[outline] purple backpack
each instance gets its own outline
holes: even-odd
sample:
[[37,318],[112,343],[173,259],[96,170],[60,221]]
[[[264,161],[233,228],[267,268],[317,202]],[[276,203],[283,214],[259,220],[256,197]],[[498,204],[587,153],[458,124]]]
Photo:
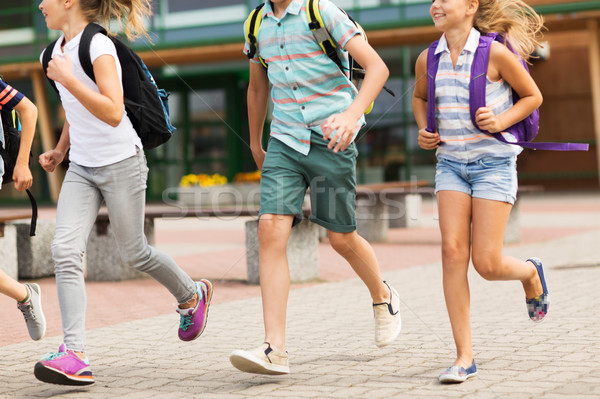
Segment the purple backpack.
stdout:
[[[471,69],[471,75],[469,89],[469,102],[471,121],[476,128],[475,115],[478,108],[486,106],[485,96],[486,92],[486,80],[489,58],[490,48],[493,41],[504,43],[504,38],[496,33],[489,33],[485,35],[481,35],[478,47],[475,53]],[[563,151],[585,151],[589,150],[589,144],[578,143],[532,142],[539,130],[539,111],[538,109],[521,121],[505,130],[512,133],[517,141],[513,142],[507,141],[501,133],[491,133],[487,131],[482,131],[505,143],[517,145],[527,148]],[[435,79],[439,64],[440,54],[434,54],[439,41],[435,41],[430,45],[427,60],[428,97],[427,106],[427,130],[434,133],[436,129],[435,120]],[[520,98],[513,89],[513,103],[517,102]],[[522,59],[520,64],[529,72],[526,62]],[[514,52],[509,43],[508,48]]]

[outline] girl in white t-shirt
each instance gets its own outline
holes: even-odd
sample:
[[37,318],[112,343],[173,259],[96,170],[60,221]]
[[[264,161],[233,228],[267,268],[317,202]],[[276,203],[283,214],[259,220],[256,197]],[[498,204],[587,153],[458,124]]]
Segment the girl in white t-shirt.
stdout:
[[126,32],[129,38],[147,34],[143,25],[143,18],[151,14],[150,0],[43,0],[39,7],[49,28],[63,31],[52,51],[52,58],[48,65],[47,76],[56,83],[65,113],[66,119],[59,142],[55,148],[40,155],[39,162],[47,172],[53,172],[70,147],[70,163],[61,190],[57,207],[56,231],[52,249],[64,337],[64,342],[57,353],[50,353],[37,363],[34,371],[37,378],[45,382],[68,385],[87,385],[95,383],[85,353],[85,317],[86,297],[82,259],[87,240],[102,203],[106,204],[111,225],[123,263],[147,273],[167,288],[180,304],[177,309],[181,317],[179,336],[184,341],[194,340],[204,331],[213,285],[207,280],[193,281],[169,256],[149,246],[144,235],[145,194],[148,169],[141,142],[124,110],[124,102],[120,65],[112,39],[102,34],[95,35],[91,41],[90,52],[96,82],[92,81],[82,69],[78,55],[79,42],[84,28],[102,16],[104,25],[109,27],[111,17],[121,20],[126,19]]

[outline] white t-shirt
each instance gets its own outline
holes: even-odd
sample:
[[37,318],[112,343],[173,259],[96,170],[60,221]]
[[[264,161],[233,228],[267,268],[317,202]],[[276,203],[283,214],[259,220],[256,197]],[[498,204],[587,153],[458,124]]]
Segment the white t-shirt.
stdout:
[[[124,110],[121,122],[117,127],[113,127],[97,118],[91,113],[60,83],[56,82],[67,120],[70,126],[70,160],[79,165],[89,167],[97,167],[109,165],[123,160],[136,154],[137,148],[142,149],[141,141]],[[100,92],[95,82],[86,75],[79,60],[78,50],[82,31],[77,36],[64,45],[64,54],[68,54],[72,62],[74,76],[92,90]],[[115,60],[119,77],[119,82],[122,86],[121,78],[122,72],[113,42],[105,34],[98,33],[92,38],[90,46],[90,53],[92,64],[99,56],[107,54],[112,56]],[[64,39],[64,33],[58,39],[52,53],[52,57],[62,53],[60,46]],[[40,62],[43,56],[43,51],[40,57]]]

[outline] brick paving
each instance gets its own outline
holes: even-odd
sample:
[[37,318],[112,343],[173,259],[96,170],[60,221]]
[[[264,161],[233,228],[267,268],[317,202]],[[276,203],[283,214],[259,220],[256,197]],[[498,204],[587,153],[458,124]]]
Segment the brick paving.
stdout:
[[263,377],[238,372],[227,361],[231,350],[253,348],[263,338],[262,317],[258,287],[246,285],[242,224],[235,221],[161,221],[157,226],[157,246],[167,250],[193,277],[207,277],[215,280],[215,294],[206,331],[199,339],[188,344],[177,340],[178,316],[173,312],[174,302],[165,289],[151,280],[88,284],[88,354],[97,383],[89,388],[59,387],[38,382],[32,375],[33,364],[47,351],[56,350],[62,339],[53,279],[42,279],[45,311],[50,323],[47,338],[40,342],[27,341],[21,316],[7,298],[0,298],[0,345],[3,356],[0,362],[0,398],[273,398],[278,397],[301,398],[343,397],[348,398],[600,398],[600,322],[595,315],[600,304],[597,286],[600,282],[600,193],[530,195],[521,199],[522,242],[507,246],[506,253],[523,258],[534,255],[543,258],[553,305],[547,322],[532,324],[527,317],[522,290],[518,282],[488,282],[470,271],[473,337],[478,376],[461,385],[445,386],[437,383],[437,375],[454,360],[454,347],[441,289],[439,242],[433,206],[426,204],[421,229],[393,229],[387,242],[374,245],[385,277],[400,291],[403,331],[397,342],[383,349],[374,347],[372,313],[367,290],[325,243],[320,246],[321,281],[294,286],[290,296],[288,316],[288,346],[292,375],[281,377]]

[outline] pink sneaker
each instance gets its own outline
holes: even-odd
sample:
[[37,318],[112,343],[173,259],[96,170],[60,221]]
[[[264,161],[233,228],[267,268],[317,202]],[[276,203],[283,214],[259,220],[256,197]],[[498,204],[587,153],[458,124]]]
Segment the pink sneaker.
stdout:
[[192,341],[201,335],[205,328],[208,315],[208,310],[212,295],[212,283],[204,278],[195,284],[197,284],[197,292],[199,300],[196,307],[183,309],[179,307],[175,310],[180,314],[180,324],[178,334],[179,338],[183,341]]
[[35,365],[34,374],[37,379],[44,382],[62,385],[74,385],[78,386],[85,385],[92,385],[95,381],[90,370],[88,358],[82,359],[71,350],[67,350],[63,343],[59,348],[58,353],[51,352],[47,354]]

